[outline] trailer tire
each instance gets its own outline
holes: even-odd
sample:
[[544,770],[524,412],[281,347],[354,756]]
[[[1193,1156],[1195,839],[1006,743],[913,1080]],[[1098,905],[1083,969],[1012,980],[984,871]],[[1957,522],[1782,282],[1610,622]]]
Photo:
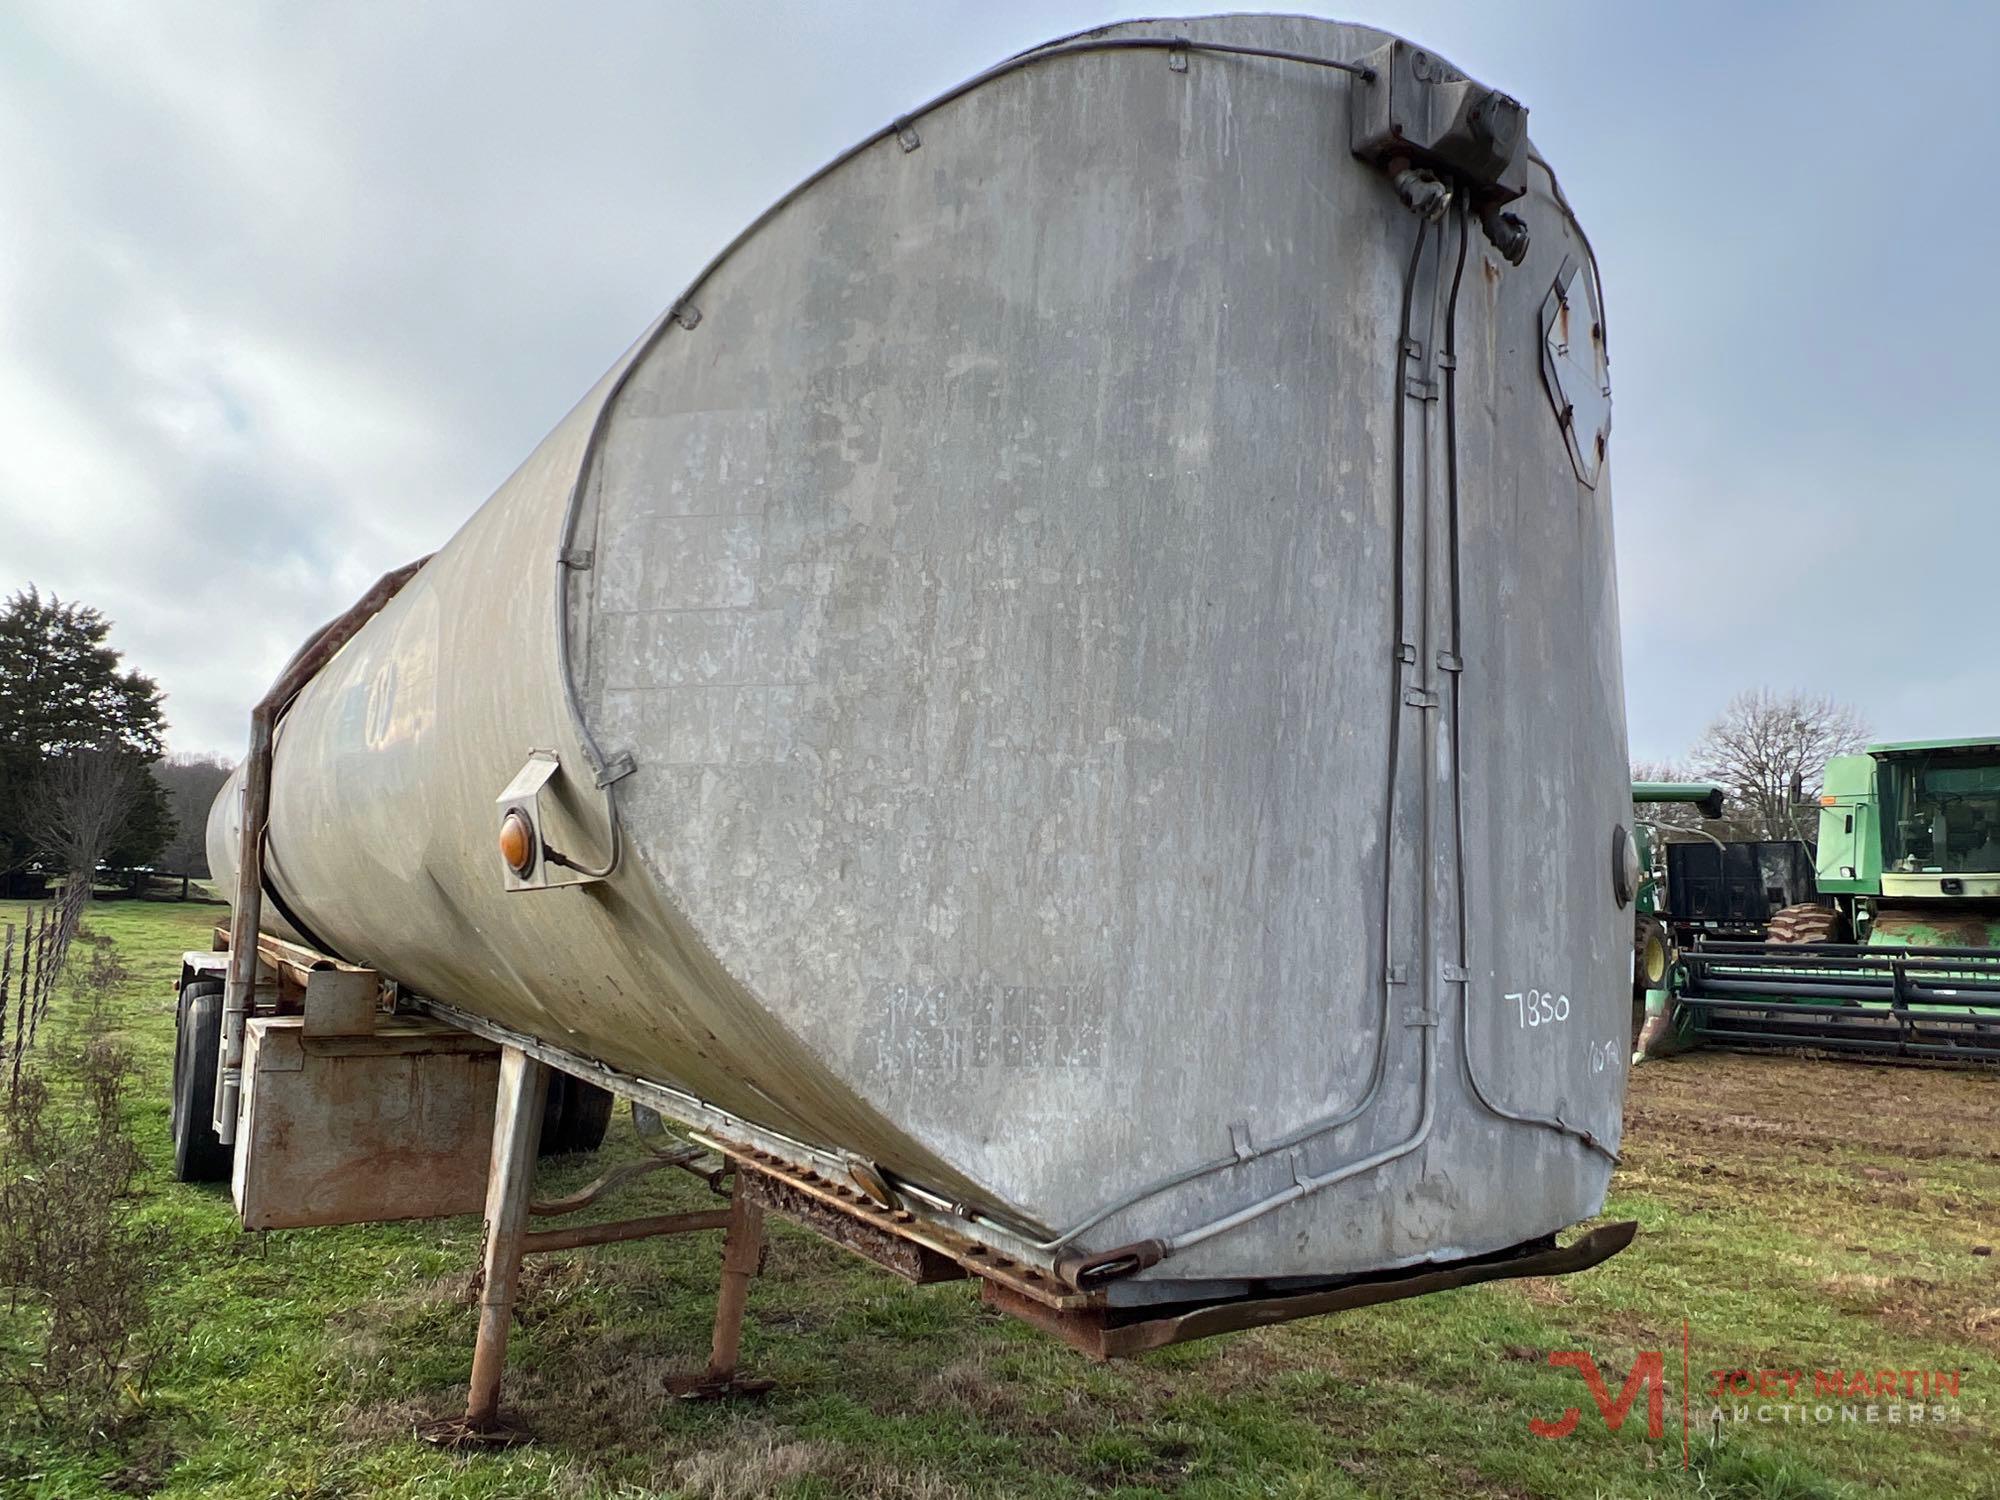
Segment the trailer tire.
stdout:
[[616,1099],[608,1090],[582,1080],[575,1080],[572,1101],[571,1140],[569,1149],[574,1152],[593,1152],[600,1147],[606,1134]]
[[186,1015],[190,1002],[199,994],[220,989],[221,982],[210,978],[189,980],[179,991],[176,998],[175,1043],[169,1094],[170,1110],[169,1119],[170,1137],[177,1138],[184,1111],[182,1095],[182,1081],[186,1071]]
[[538,1153],[542,1157],[591,1152],[601,1146],[615,1100],[609,1091],[560,1071],[551,1070]]
[[223,985],[219,980],[196,980],[183,987],[178,1002],[171,1119],[175,1179],[185,1183],[227,1182],[233,1169],[233,1148],[219,1142],[212,1124],[216,1069],[221,1044]]

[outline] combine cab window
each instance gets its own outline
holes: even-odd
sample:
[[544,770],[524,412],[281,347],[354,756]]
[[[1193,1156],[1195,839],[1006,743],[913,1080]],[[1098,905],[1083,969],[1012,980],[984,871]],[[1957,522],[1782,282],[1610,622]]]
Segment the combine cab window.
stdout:
[[1890,759],[1884,763],[1884,867],[1898,873],[2000,873],[2000,753],[1988,750],[1977,755],[1939,754]]

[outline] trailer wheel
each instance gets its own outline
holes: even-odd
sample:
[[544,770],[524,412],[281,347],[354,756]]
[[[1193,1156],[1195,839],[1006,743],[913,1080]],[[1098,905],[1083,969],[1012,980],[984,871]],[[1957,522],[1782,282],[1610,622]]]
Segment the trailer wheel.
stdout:
[[589,1152],[598,1149],[606,1132],[615,1099],[607,1090],[559,1071],[551,1070],[538,1155],[549,1156]]
[[170,1113],[169,1118],[170,1136],[177,1139],[184,1112],[181,1094],[183,1078],[186,1072],[186,1015],[191,1000],[198,994],[219,988],[219,982],[211,979],[197,979],[190,981],[181,988],[176,998],[175,1044],[169,1093]]
[[572,1080],[573,1085],[569,1149],[573,1152],[591,1152],[597,1150],[605,1137],[616,1098],[607,1090],[582,1080]]
[[196,980],[183,987],[178,1004],[171,1118],[175,1179],[189,1184],[227,1181],[233,1168],[233,1149],[219,1142],[212,1125],[215,1079],[221,1041],[223,990],[220,980]]

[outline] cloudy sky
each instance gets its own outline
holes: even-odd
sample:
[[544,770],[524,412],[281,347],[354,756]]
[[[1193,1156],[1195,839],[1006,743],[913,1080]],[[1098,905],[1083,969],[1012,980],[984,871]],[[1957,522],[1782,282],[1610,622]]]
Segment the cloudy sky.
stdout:
[[[194,3],[7,0],[0,8],[0,590],[30,582],[104,607],[129,658],[165,684],[175,748],[240,753],[247,708],[299,640],[386,568],[436,546],[497,484],[715,249],[798,178],[908,106],[1024,45],[1146,9],[1109,3],[916,4]],[[2000,598],[2000,320],[1990,164],[2000,144],[2000,4],[1856,4],[1367,2],[1329,12],[1403,31],[1521,98],[1602,258],[1617,413],[1613,448],[1633,751],[1675,755],[1735,691],[1764,684],[1837,694],[1897,738],[2000,730],[1993,610]]]

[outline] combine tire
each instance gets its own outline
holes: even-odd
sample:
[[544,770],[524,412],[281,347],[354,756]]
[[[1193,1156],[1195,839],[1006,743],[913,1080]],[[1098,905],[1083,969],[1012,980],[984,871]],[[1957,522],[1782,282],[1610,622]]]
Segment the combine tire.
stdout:
[[228,1181],[233,1168],[233,1149],[219,1142],[212,1125],[216,1067],[221,1044],[223,989],[221,980],[196,980],[182,988],[177,1007],[177,1029],[170,1116],[175,1178],[183,1183],[208,1183]]
[[1665,988],[1672,963],[1671,939],[1665,924],[1655,915],[1641,915],[1636,919],[1632,988],[1631,996],[1633,1009],[1632,1034],[1635,1048],[1643,1031],[1648,990]]
[[1644,990],[1664,987],[1672,960],[1670,938],[1665,924],[1656,916],[1641,916],[1637,922],[1635,932],[1634,994],[1643,1000]]
[[1767,925],[1766,943],[1790,946],[1839,942],[1842,928],[1841,914],[1833,908],[1809,904],[1788,906],[1771,916]]

